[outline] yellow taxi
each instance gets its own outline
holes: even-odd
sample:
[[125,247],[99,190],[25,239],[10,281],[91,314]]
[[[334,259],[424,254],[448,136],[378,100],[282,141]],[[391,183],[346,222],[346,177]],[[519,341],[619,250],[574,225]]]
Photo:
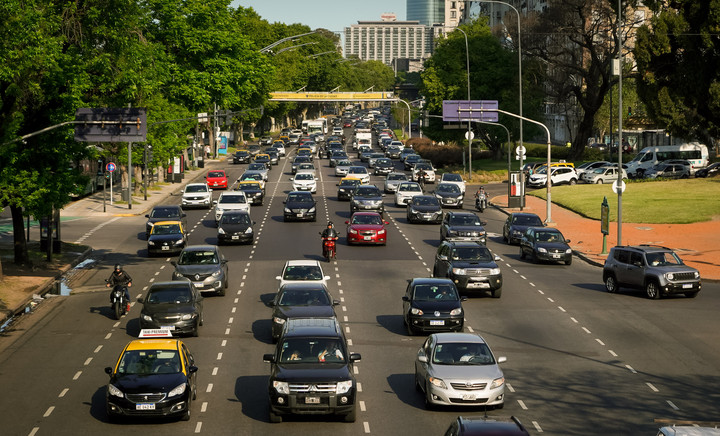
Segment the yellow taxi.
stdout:
[[337,194],[338,200],[349,200],[351,197],[355,187],[361,185],[362,183],[361,179],[354,177],[343,177],[337,185],[338,189]]
[[173,338],[169,329],[142,330],[139,339],[131,341],[124,347],[114,367],[105,367],[105,371],[110,377],[106,394],[106,410],[110,420],[125,416],[142,417],[178,417],[185,421],[190,419],[192,401],[196,399],[197,391],[196,375],[198,370],[192,355],[183,342]]
[[238,184],[248,181],[249,182],[255,182],[259,183],[262,190],[264,191],[266,182],[262,174],[258,172],[247,172],[242,174],[238,180],[237,179]]
[[282,135],[278,138],[286,145],[289,143],[290,139],[288,135]]
[[236,189],[245,192],[247,198],[249,202],[253,205],[263,205],[264,198],[265,194],[265,190],[263,185],[259,181],[251,180],[239,181]]
[[160,221],[155,223],[148,237],[147,242],[148,255],[179,253],[187,244],[188,238],[186,230],[181,221]]
[[253,162],[256,163],[262,163],[266,165],[269,170],[272,169],[271,162],[271,158],[269,154],[263,153],[259,153],[254,157]]

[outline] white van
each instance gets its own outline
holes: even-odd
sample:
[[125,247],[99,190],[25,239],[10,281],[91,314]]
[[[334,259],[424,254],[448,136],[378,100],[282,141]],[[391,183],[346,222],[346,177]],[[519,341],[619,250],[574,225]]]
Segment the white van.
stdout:
[[709,156],[707,146],[694,142],[677,145],[645,147],[638,153],[634,159],[627,163],[627,172],[630,177],[641,177],[646,170],[663,161],[673,159],[680,159],[689,161],[691,165],[690,171],[691,175],[697,170],[706,167],[709,161]]
[[720,429],[716,428],[708,427],[684,426],[667,426],[659,429],[657,436],[720,436]]

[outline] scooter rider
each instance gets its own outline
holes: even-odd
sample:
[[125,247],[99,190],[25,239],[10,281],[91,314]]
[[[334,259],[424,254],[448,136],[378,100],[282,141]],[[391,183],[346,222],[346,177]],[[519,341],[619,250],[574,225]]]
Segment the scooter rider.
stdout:
[[[480,186],[475,194],[476,206],[480,207],[481,205],[483,209],[487,207],[487,196],[483,186]],[[479,204],[482,202],[482,205]]]
[[338,235],[336,230],[335,230],[333,222],[329,221],[326,227],[321,234],[321,239],[323,243],[322,249],[325,256],[325,247],[324,240],[338,240]]
[[423,190],[425,185],[427,174],[425,170],[421,168],[418,172],[417,176],[418,182]]
[[127,311],[130,312],[130,297],[128,287],[132,286],[132,279],[128,273],[124,271],[120,264],[116,264],[113,271],[110,276],[108,280],[106,280],[107,284],[106,287],[113,287],[116,285],[120,285],[124,286],[125,297],[127,304]]

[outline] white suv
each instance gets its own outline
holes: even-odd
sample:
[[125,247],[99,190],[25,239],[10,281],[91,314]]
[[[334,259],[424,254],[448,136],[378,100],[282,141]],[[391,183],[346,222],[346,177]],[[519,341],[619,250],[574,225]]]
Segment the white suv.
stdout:
[[210,208],[212,204],[212,189],[209,189],[206,183],[188,183],[182,193],[182,197],[181,204],[182,208],[197,207]]
[[221,193],[217,201],[213,202],[215,205],[215,224],[218,224],[224,211],[229,210],[243,210],[250,213],[250,203],[247,198],[245,193],[242,191],[226,191]]
[[[568,167],[551,167],[551,185],[567,184],[574,185],[577,183],[578,177],[574,168]],[[547,181],[547,174],[546,176],[547,167],[544,167],[533,174],[532,174],[528,180],[528,185],[532,187],[541,187],[546,185]]]

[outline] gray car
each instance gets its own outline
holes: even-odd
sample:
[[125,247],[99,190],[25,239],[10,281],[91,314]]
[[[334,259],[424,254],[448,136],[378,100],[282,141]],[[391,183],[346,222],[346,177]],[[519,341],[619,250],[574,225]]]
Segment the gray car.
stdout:
[[424,394],[426,408],[430,409],[436,405],[459,406],[488,406],[501,409],[504,405],[505,377],[498,364],[506,362],[506,357],[495,357],[484,339],[475,333],[457,333],[435,333],[430,335],[418,351],[415,363],[415,383],[418,390]]
[[410,181],[405,173],[397,172],[392,172],[386,175],[384,186],[384,191],[387,193],[395,193],[400,183]]
[[179,281],[161,282],[154,282],[147,292],[145,298],[138,298],[138,302],[142,303],[143,307],[140,316],[140,329],[157,329],[170,327],[174,334],[189,334],[193,336],[198,336],[199,326],[203,325],[203,297],[188,279]]
[[211,245],[193,245],[187,247],[181,252],[177,261],[170,262],[176,268],[172,275],[172,280],[190,280],[198,291],[203,292],[213,292],[224,297],[229,282],[227,261],[217,246]]

